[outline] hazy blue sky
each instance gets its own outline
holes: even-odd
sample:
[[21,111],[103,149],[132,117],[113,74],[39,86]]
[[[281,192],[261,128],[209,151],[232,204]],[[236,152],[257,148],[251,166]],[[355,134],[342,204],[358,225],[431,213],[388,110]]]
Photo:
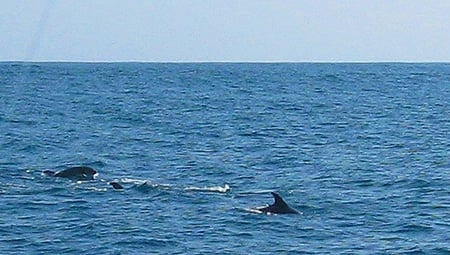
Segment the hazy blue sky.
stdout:
[[409,61],[424,62],[433,61],[450,62],[450,0],[444,0],[322,0],[220,0],[62,0],[0,0],[0,61],[13,60],[88,61],[296,61],[323,61],[327,62],[344,61]]

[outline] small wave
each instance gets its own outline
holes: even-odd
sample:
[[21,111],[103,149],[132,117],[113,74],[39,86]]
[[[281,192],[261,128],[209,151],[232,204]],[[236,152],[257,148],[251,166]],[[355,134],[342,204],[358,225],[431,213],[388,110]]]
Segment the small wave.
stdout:
[[161,247],[178,245],[180,244],[176,241],[168,239],[160,238],[139,237],[135,237],[131,238],[128,238],[119,240],[113,244],[120,247],[125,246],[137,247],[141,247],[143,245],[147,245],[150,247]]
[[419,224],[411,223],[413,224],[408,224],[404,226],[402,226],[394,232],[399,233],[403,233],[414,232],[418,233],[431,232],[433,231],[433,227],[420,224]]
[[247,213],[262,214],[263,212],[259,210],[252,208],[236,208],[238,211]]
[[134,183],[134,186],[133,186],[137,191],[145,193],[149,192],[158,191],[156,192],[166,191],[172,188],[170,187],[172,186],[163,184],[152,183],[148,181],[143,181],[145,182]]
[[[139,179],[129,178],[123,178],[119,179],[110,180],[113,181],[115,181],[125,185],[129,185],[137,187],[143,186],[143,187],[147,186],[148,187],[154,187],[152,188],[159,187],[163,187],[170,188],[170,185],[166,184],[164,184],[152,183],[151,181]],[[101,181],[105,182],[109,182],[110,181],[103,180]]]
[[87,187],[86,190],[97,192],[104,192],[108,191],[108,189],[103,187],[102,188],[96,187]]
[[242,197],[247,197],[249,195],[269,194],[275,190],[269,189],[257,189],[259,190],[255,190],[241,191],[240,192],[235,194],[236,199],[237,198]]
[[149,182],[146,180],[130,178],[123,178],[119,180],[121,183],[128,184],[141,185],[146,184]]
[[231,190],[230,186],[227,184],[226,183],[223,187],[219,186],[205,187],[199,187],[191,186],[184,188],[185,191],[204,192],[210,192],[225,193]]

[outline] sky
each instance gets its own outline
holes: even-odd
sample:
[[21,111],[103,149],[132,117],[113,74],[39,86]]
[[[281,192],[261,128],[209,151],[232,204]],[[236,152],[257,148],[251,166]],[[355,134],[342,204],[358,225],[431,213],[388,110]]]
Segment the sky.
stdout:
[[450,62],[450,0],[444,0],[155,0],[0,0],[0,61],[72,61],[95,62],[134,61],[145,62]]

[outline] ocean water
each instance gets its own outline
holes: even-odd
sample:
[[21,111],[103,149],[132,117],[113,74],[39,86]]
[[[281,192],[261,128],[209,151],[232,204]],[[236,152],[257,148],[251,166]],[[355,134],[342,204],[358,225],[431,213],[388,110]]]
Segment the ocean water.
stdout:
[[[0,254],[450,254],[450,64],[234,64],[222,63],[186,64],[120,63],[24,63],[2,62],[0,70]],[[45,176],[41,172],[46,169],[60,170],[77,165],[91,166],[100,173],[95,181],[77,182]],[[268,215],[251,213],[247,209],[272,203],[271,191],[276,191],[293,207],[300,211],[302,215]],[[113,180],[121,182],[126,189],[116,191],[107,183]]]

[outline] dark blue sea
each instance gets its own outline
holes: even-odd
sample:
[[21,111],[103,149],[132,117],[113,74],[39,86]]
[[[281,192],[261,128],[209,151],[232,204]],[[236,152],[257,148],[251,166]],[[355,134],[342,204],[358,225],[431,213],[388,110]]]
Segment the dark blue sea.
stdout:
[[[172,63],[34,63],[2,62],[0,69],[0,254],[339,254],[450,254],[450,64],[421,64],[389,63],[363,64],[294,64]],[[94,167],[99,173],[94,181],[76,181],[46,176],[41,172],[49,168],[56,171],[79,165]],[[300,211],[301,215],[257,214],[248,209],[273,203],[271,191],[279,193],[290,206]],[[122,183],[124,190],[115,190],[108,184],[109,180]]]

